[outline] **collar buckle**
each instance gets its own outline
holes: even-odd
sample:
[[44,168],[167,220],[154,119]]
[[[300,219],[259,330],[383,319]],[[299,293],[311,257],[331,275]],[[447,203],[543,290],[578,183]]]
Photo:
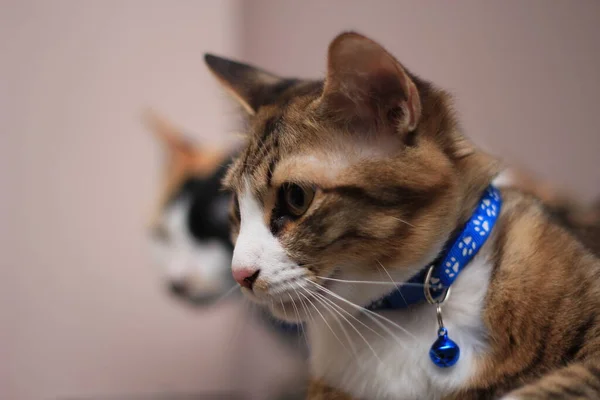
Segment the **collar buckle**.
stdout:
[[427,273],[425,277],[423,288],[425,297],[428,303],[434,305],[440,305],[444,303],[448,298],[451,291],[451,287],[444,288],[441,293],[434,297],[431,291],[431,280],[434,268],[435,268],[435,264],[432,264],[428,269]]

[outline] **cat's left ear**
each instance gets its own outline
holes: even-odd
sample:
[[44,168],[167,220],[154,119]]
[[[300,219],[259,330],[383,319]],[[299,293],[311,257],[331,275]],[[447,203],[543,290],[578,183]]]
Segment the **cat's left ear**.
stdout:
[[280,95],[288,88],[294,84],[297,80],[282,78],[276,75],[253,66],[230,60],[209,54],[205,54],[205,62],[211,71],[223,86],[242,106],[248,114],[253,115],[257,112],[260,107],[275,102]]
[[415,84],[403,66],[379,44],[357,33],[349,32],[340,35],[330,44],[328,54],[328,68],[322,101],[327,109],[342,118],[358,118],[368,123],[389,123],[402,133],[415,131],[421,117],[421,103],[419,93]]

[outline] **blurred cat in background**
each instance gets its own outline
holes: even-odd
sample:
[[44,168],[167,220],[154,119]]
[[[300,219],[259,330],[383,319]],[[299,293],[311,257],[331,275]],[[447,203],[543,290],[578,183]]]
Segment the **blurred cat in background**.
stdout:
[[[198,145],[187,138],[176,126],[154,112],[147,112],[144,119],[147,127],[156,137],[166,157],[163,163],[161,188],[156,211],[149,228],[154,259],[161,273],[163,282],[169,294],[189,306],[207,308],[236,296],[241,297],[237,286],[232,277],[230,267],[233,248],[229,235],[230,194],[221,190],[221,181],[233,150],[227,150]],[[277,366],[278,372],[273,376],[259,368],[253,370],[252,374],[261,374],[264,380],[277,381],[272,390],[276,398],[291,399],[304,397],[307,371],[305,364],[306,349],[300,326],[284,324],[261,310],[256,310],[239,322],[243,325],[237,333],[232,333],[232,338],[243,337],[257,330],[264,341],[254,340],[252,348],[243,350],[244,354],[239,354],[239,358],[250,357],[254,354],[272,354],[274,345],[281,344],[288,361]],[[249,305],[241,298],[237,298],[242,307]]]
[[155,214],[150,226],[154,256],[165,277],[165,282],[172,293],[190,302],[208,304],[214,301],[235,285],[228,267],[231,261],[232,246],[229,238],[228,221],[230,198],[228,194],[220,190],[220,183],[229,159],[229,152],[221,149],[202,148],[194,144],[169,122],[154,113],[147,113],[145,120],[150,130],[154,133],[166,155],[163,172],[161,193]]

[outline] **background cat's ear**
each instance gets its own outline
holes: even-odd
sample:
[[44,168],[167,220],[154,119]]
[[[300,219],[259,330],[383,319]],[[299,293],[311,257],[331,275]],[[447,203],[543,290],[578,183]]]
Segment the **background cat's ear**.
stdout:
[[248,114],[254,115],[261,106],[273,103],[280,94],[295,83],[296,80],[282,78],[258,68],[249,65],[226,59],[209,54],[205,54],[205,61],[210,70],[229,93],[241,104]]
[[219,165],[226,157],[228,152],[224,149],[220,148],[209,148],[206,146],[200,146],[187,138],[177,127],[163,117],[159,116],[156,112],[149,110],[145,112],[143,119],[146,125],[155,135],[163,146],[166,152],[167,162],[165,166],[168,171],[177,171],[178,174],[204,176],[212,174]]
[[183,156],[187,155],[189,156],[199,151],[182,133],[181,130],[165,118],[161,116],[153,110],[146,110],[143,115],[143,121],[146,127],[153,133],[169,154]]
[[328,54],[328,70],[322,99],[327,108],[343,117],[344,115],[362,118],[370,122],[374,120],[392,123],[401,132],[412,132],[417,126],[421,116],[421,104],[418,91],[412,79],[401,64],[379,44],[357,33],[349,32],[340,35],[330,44]]

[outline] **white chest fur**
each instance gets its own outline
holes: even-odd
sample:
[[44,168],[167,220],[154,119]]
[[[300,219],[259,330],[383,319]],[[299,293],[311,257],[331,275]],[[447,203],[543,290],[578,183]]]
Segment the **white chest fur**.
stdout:
[[[437,321],[434,306],[426,304],[404,310],[397,310],[379,313],[405,329],[404,333],[390,324],[385,323],[397,337],[396,339],[384,331],[365,314],[357,315],[359,320],[381,334],[383,338],[363,326],[355,320],[347,317],[355,326],[360,335],[339,317],[340,322],[333,320],[326,324],[316,318],[308,325],[311,344],[311,372],[313,377],[321,379],[358,399],[392,399],[397,400],[438,399],[463,386],[475,372],[475,357],[485,351],[485,331],[481,317],[482,309],[490,278],[491,267],[486,252],[482,251],[465,269],[453,284],[451,295],[442,308],[444,321],[451,338],[460,346],[461,355],[457,364],[450,368],[439,368],[432,363],[429,357],[429,349],[437,337]],[[353,342],[349,347],[348,339]]]

